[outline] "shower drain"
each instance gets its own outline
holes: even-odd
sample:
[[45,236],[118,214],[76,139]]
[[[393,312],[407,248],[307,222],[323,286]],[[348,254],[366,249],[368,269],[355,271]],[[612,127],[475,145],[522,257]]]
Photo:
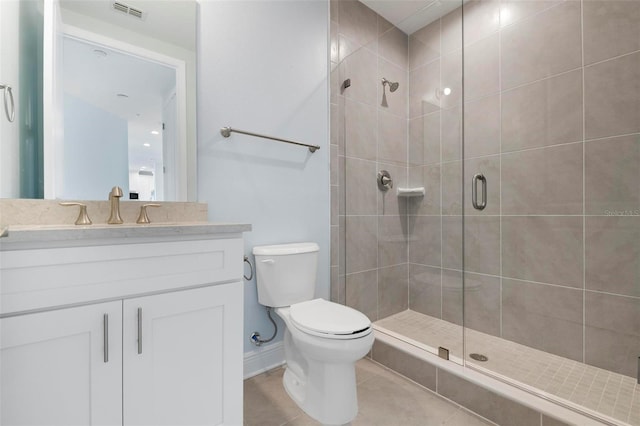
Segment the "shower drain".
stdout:
[[474,353],[473,353],[469,355],[470,357],[471,358],[477,361],[483,362],[488,361],[488,357],[482,354]]

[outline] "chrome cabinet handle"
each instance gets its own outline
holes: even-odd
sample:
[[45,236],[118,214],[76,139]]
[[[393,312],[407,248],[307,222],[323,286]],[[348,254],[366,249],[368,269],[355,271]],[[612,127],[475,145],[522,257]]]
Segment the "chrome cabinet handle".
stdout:
[[[485,177],[482,173],[478,173],[473,176],[472,185],[472,203],[474,208],[478,210],[482,210],[486,207],[487,203],[487,181]],[[482,201],[478,204],[477,193],[477,182],[480,181],[482,185]]]
[[103,355],[104,363],[108,363],[109,361],[109,347],[108,326],[108,314],[104,314],[103,317],[103,337],[104,341],[103,348]]
[[142,344],[142,309],[140,306],[137,310],[138,326],[138,354],[142,354],[143,347]]
[[[4,104],[5,112],[7,118],[9,122],[13,122],[15,119],[15,105],[14,98],[11,85],[0,84],[0,89],[3,89]],[[9,109],[8,98],[10,102],[10,107]]]

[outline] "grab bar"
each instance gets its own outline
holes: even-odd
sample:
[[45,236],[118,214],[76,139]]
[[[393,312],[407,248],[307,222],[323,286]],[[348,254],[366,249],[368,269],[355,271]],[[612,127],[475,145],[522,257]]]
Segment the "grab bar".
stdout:
[[228,138],[232,132],[243,134],[251,136],[258,137],[291,144],[307,147],[312,154],[321,147],[317,145],[312,145],[290,140],[269,136],[251,132],[236,129],[229,127],[224,127],[219,131],[223,137]]

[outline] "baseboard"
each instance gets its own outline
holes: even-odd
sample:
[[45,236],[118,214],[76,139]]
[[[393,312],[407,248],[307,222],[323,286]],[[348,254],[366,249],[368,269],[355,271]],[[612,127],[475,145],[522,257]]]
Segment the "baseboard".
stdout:
[[285,361],[284,346],[282,341],[248,352],[244,353],[244,380],[279,366],[283,365]]

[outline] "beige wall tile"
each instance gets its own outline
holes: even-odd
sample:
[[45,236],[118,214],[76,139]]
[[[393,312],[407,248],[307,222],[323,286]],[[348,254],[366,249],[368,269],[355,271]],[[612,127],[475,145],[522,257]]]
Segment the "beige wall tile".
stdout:
[[439,369],[437,385],[438,393],[456,402],[486,418],[500,425],[512,425],[516,418],[518,426],[540,426],[540,414],[533,410],[510,400],[493,393],[479,386],[466,381],[454,375],[443,370]]
[[[496,336],[500,336],[501,330],[501,281],[499,277],[466,273],[464,277],[465,296],[464,303],[465,326],[469,327],[475,330]],[[462,306],[462,301],[460,301],[458,306]]]
[[440,60],[435,60],[428,64],[410,71],[409,76],[409,117],[414,118],[440,110],[440,102],[436,95],[437,89],[440,89]]
[[441,167],[442,173],[441,182],[442,180],[442,215],[457,215],[462,214],[462,173],[463,161],[455,161],[448,163],[443,163]]
[[412,356],[380,341],[375,341],[373,348],[373,360],[380,363],[418,383],[425,387],[435,391],[436,387],[436,367],[433,365]]
[[455,324],[462,325],[463,323],[463,302],[462,291],[463,287],[462,276],[462,272],[458,271],[446,269],[442,271],[442,319]]
[[379,161],[398,163],[406,166],[407,160],[407,122],[406,118],[397,116],[383,111],[378,111],[378,133],[379,137],[378,142],[378,155]]
[[488,37],[473,44],[466,46],[464,50],[464,101],[467,102],[488,95],[496,93],[500,90],[500,69],[499,46],[499,36],[497,33]]
[[500,2],[496,0],[472,0],[465,3],[463,8],[464,34],[464,41],[465,45],[469,44],[486,37],[491,34],[495,33],[499,28],[500,20]]
[[451,109],[441,111],[441,141],[442,161],[451,161],[462,160],[462,125],[463,121],[462,108],[459,104],[459,106]]
[[501,28],[527,18],[562,2],[563,0],[548,1],[544,0],[501,0],[500,7],[501,11],[500,16],[500,22]]
[[338,145],[330,145],[330,185],[338,185]]
[[507,215],[514,214],[546,215],[559,214],[572,214],[581,215],[583,208],[583,143],[574,144],[523,151],[502,155],[502,213]]
[[500,153],[500,95],[485,97],[478,100],[465,103],[464,122],[464,154],[465,158],[471,158]]
[[404,216],[378,216],[378,267],[383,267],[395,265],[407,262],[407,218]]
[[462,87],[463,79],[463,59],[462,50],[447,54],[441,58],[441,82],[435,97],[439,99],[441,107],[445,109],[450,109],[462,103],[463,97]]
[[391,29],[392,29],[393,25],[393,24],[384,18],[382,16],[378,15],[378,35],[382,35]]
[[374,270],[346,275],[346,305],[355,309],[366,315],[372,321],[378,320],[377,313],[377,300],[378,294],[377,271]]
[[504,277],[515,278],[581,288],[583,284],[583,218],[567,216],[503,216],[502,221],[502,268]]
[[502,94],[502,152],[511,151],[577,141],[582,140],[583,119],[582,114],[583,107],[582,100],[582,70],[574,71],[511,90]]
[[541,425],[544,426],[572,426],[569,424],[561,421],[551,417],[545,416],[547,415],[542,415],[542,421]]
[[337,266],[339,261],[339,226],[331,226],[330,229],[331,246],[330,261],[330,266]]
[[585,65],[635,51],[640,50],[640,2],[624,0],[592,0],[583,3],[584,35],[584,45]]
[[[373,52],[367,49],[359,48],[345,58],[342,62],[341,72],[340,85],[347,78],[351,80],[351,86],[340,91],[346,98],[372,105],[376,104],[379,81],[377,77],[377,55]],[[343,49],[341,44],[341,53]]]
[[501,38],[502,66],[502,88],[506,89],[577,68],[581,66],[582,57],[581,52],[581,2],[573,1],[567,1],[560,5],[549,9],[528,19],[504,28]]
[[621,296],[609,295],[587,291],[585,302],[585,319],[586,323],[585,336],[585,354],[587,363],[632,377],[636,377],[637,371],[637,358],[640,351],[640,299]]
[[331,270],[330,272],[331,276],[330,293],[330,299],[332,302],[344,304],[345,284],[345,277],[340,275],[338,266],[331,266]]
[[377,227],[377,217],[373,216],[346,216],[346,270],[348,274],[377,268],[377,242],[378,238]]
[[424,165],[438,163],[440,162],[440,112],[437,112],[410,120],[408,128],[409,133],[408,160],[410,165]]
[[346,158],[346,211],[348,215],[370,215],[376,213],[377,193],[377,187],[375,183],[376,175],[377,171],[375,162],[350,158]]
[[593,65],[585,68],[585,118],[586,138],[589,139],[640,132],[640,74],[640,52],[639,52]]
[[404,310],[408,309],[408,265],[405,264],[378,269],[378,318],[383,318]]
[[409,46],[409,68],[412,70],[436,59],[440,56],[440,20],[436,20],[428,25],[416,31],[410,35],[408,40]]
[[585,282],[587,289],[638,297],[640,296],[640,216],[600,217],[585,217],[585,271],[586,275]]
[[344,142],[346,155],[350,157],[372,160],[376,160],[377,156],[377,147],[378,135],[376,130],[377,115],[375,106],[365,104],[345,98],[344,105],[344,128],[345,138]]
[[583,292],[580,290],[508,279],[503,279],[502,288],[502,319],[503,323],[502,330],[504,338],[538,349],[582,362],[582,344]]
[[638,179],[638,171],[640,167],[640,135],[632,135],[587,142],[585,146],[585,213],[595,215],[629,214],[640,209],[640,183]]
[[434,266],[440,266],[441,262],[441,251],[440,247],[441,235],[441,220],[440,216],[408,216],[409,238],[409,260],[411,263]]
[[463,225],[462,216],[443,216],[442,221],[442,264],[443,268],[456,269],[462,269],[462,252],[463,254],[462,239]]
[[381,57],[398,66],[406,70],[408,66],[408,36],[396,27],[392,27],[392,28],[383,33],[379,38],[378,44],[379,48],[378,52]]
[[441,269],[427,266],[413,264],[409,264],[409,309],[418,312],[438,318],[441,318]]
[[441,18],[441,46],[442,54],[446,54],[458,50],[462,50],[462,21],[461,17],[462,13],[461,8],[458,8]]
[[440,195],[440,165],[431,165],[433,166],[413,167],[409,167],[409,187],[425,187],[425,195],[422,197],[412,197],[407,200],[407,210],[409,215],[439,215],[441,210]]
[[377,14],[362,3],[358,1],[347,0],[338,2],[339,5],[338,20],[340,27],[340,32],[360,45],[367,45],[377,40],[377,27],[378,25]]
[[465,271],[495,275],[500,275],[500,217],[496,216],[467,216],[464,220],[464,226],[465,238],[464,242],[465,264]]

